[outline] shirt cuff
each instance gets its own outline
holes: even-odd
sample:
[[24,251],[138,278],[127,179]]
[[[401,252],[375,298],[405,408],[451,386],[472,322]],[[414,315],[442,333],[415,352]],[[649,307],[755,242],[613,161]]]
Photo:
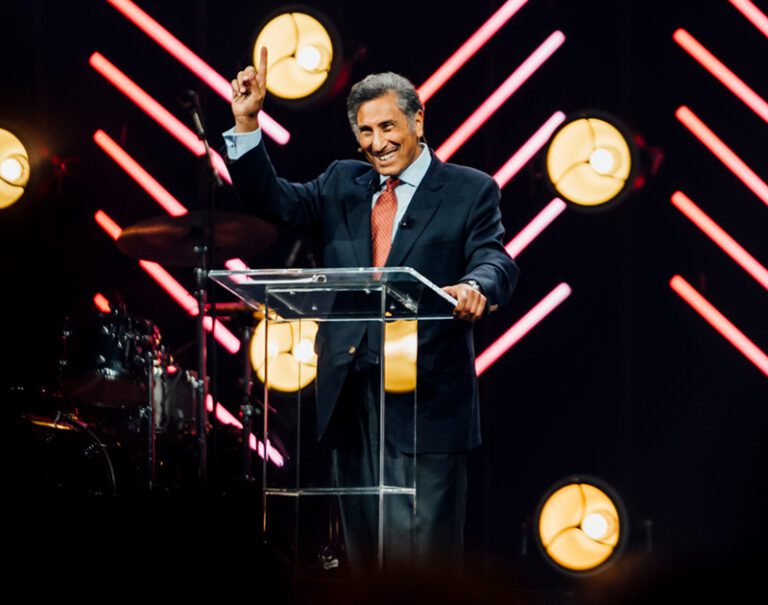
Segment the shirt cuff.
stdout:
[[245,133],[235,133],[235,127],[233,127],[222,134],[226,147],[227,155],[230,161],[236,161],[248,152],[258,146],[262,140],[262,130],[259,128],[254,131]]

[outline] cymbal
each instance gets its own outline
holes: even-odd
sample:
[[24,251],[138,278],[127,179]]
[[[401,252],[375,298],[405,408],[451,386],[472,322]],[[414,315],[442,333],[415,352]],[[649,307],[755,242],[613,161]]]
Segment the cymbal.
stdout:
[[[154,261],[165,265],[182,266],[195,266],[199,264],[200,258],[195,249],[201,243],[207,244],[207,213],[200,211],[193,211],[181,216],[175,217],[164,215],[143,220],[123,230],[117,241],[118,248],[125,254],[137,259]],[[267,250],[277,238],[277,229],[266,221],[247,214],[220,212],[216,213],[214,251],[217,262],[232,257],[245,257]]]

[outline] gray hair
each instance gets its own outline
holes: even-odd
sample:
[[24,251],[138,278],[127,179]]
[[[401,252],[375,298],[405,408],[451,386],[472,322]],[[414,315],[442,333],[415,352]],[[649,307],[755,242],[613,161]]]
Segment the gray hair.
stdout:
[[398,108],[405,114],[410,128],[415,128],[414,117],[419,110],[423,110],[423,106],[413,84],[407,78],[392,72],[384,72],[369,75],[354,85],[351,90],[347,99],[347,116],[354,135],[359,137],[359,131],[357,123],[357,116],[360,106],[364,103],[380,97],[390,92],[395,92]]

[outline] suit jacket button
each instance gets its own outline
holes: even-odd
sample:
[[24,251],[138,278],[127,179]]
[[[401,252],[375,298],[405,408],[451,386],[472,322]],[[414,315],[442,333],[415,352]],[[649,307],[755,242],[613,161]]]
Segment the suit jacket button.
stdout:
[[356,347],[354,346],[350,346],[348,350],[348,352],[350,355],[354,355],[356,351]]

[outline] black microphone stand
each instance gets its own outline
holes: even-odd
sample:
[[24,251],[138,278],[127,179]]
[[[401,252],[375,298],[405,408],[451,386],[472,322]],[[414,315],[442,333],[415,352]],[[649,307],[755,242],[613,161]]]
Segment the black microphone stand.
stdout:
[[[197,435],[198,441],[198,479],[200,487],[204,489],[208,484],[208,464],[207,431],[208,423],[206,403],[209,395],[209,387],[207,375],[207,346],[205,330],[205,310],[207,306],[207,283],[208,271],[213,265],[215,226],[215,193],[218,188],[223,186],[223,182],[215,166],[214,159],[204,128],[198,93],[189,89],[182,94],[181,103],[191,114],[194,130],[204,147],[204,154],[207,159],[206,165],[213,179],[213,185],[208,199],[207,218],[207,225],[203,225],[199,243],[194,247],[200,263],[195,268],[195,295],[198,306],[198,313],[196,322],[198,378],[196,384]],[[212,333],[215,329],[215,320],[212,326]]]

